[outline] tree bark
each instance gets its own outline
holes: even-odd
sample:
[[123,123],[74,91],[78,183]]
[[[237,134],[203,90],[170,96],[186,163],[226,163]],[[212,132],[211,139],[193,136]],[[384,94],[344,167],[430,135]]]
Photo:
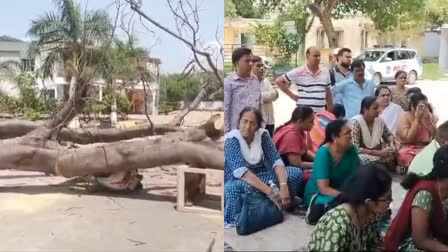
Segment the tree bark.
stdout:
[[186,163],[195,167],[206,168],[219,169],[223,170],[224,162],[224,156],[222,151],[198,144],[182,142],[171,143],[162,140],[159,144],[154,144],[154,142],[149,140],[143,141],[117,142],[100,146],[85,147],[77,149],[53,150],[18,144],[13,146],[1,144],[0,158],[2,162],[0,169],[13,169],[29,171],[34,171],[54,173],[68,178],[78,176],[85,176],[99,174],[108,174],[120,171],[127,171],[137,169],[143,169],[156,167],[162,165],[167,165],[181,163]]
[[189,105],[176,115],[170,123],[171,124],[176,126],[180,126],[182,124],[185,117],[188,113],[196,108],[205,97],[206,96],[206,92],[205,87],[202,87],[199,92],[197,96],[195,98]]
[[313,14],[317,16],[319,19],[322,25],[327,37],[329,43],[329,47],[332,48],[337,48],[338,46],[338,42],[336,37],[336,33],[332,22],[332,12],[335,7],[339,1],[337,0],[330,0],[327,4],[326,8],[322,8],[322,6],[321,1],[316,0],[314,3],[308,5]]
[[[105,143],[118,141],[148,136],[159,135],[166,135],[167,138],[172,140],[193,141],[201,141],[207,138],[214,140],[219,139],[223,134],[222,117],[218,114],[211,117],[207,122],[198,127],[192,128],[181,129],[175,126],[169,124],[163,125],[157,125],[153,128],[148,124],[144,124],[129,128],[121,129],[114,128],[108,129],[76,129],[64,128],[60,130],[56,140],[66,141],[81,144],[88,144],[101,142]],[[15,143],[12,138],[24,136],[36,129],[45,125],[43,122],[32,122],[19,120],[9,121],[0,121],[0,139],[8,139],[2,143]]]
[[329,44],[329,47],[333,49],[338,47],[338,43],[335,30],[332,22],[331,15],[324,12],[319,18],[322,24],[324,30],[327,36]]

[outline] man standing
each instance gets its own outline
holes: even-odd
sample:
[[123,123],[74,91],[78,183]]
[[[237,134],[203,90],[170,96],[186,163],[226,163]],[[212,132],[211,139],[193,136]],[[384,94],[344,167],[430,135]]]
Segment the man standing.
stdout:
[[264,118],[266,122],[266,129],[270,134],[272,138],[274,129],[275,128],[274,111],[273,102],[278,99],[278,94],[277,90],[273,87],[272,83],[265,77],[265,68],[262,59],[258,56],[254,56],[252,59],[253,64],[252,67],[252,73],[257,77],[260,82],[261,86],[262,96],[263,102]]
[[[297,105],[303,105],[310,106],[316,112],[325,110],[326,105],[330,111],[333,104],[332,95],[330,89],[330,77],[328,69],[320,66],[320,50],[316,47],[311,47],[306,50],[306,65],[292,70],[280,76],[276,79],[275,84],[287,95],[296,102]],[[292,81],[297,85],[298,91],[298,95],[295,94],[289,89],[287,84]]]
[[[329,71],[330,71],[331,86],[333,86],[337,83],[351,76],[350,67],[350,66],[352,59],[351,50],[347,48],[341,48],[343,49],[338,49],[336,53],[336,64],[332,65],[332,66]],[[333,102],[336,104],[343,104],[342,99],[340,95],[333,97]]]
[[261,95],[261,90],[260,83],[257,77],[251,73],[252,65],[252,51],[248,48],[236,48],[232,54],[232,63],[235,68],[235,72],[232,73],[224,79],[224,131],[225,133],[238,128],[239,115],[243,108],[248,107],[248,106],[260,109],[263,114],[263,101]]
[[340,96],[343,105],[346,111],[346,119],[349,119],[356,115],[360,113],[361,102],[366,96],[375,96],[375,87],[372,81],[364,79],[365,69],[365,63],[361,60],[355,60],[351,65],[352,76],[340,82],[335,84],[332,88],[333,95],[337,97]]
[[350,66],[352,59],[351,50],[348,48],[343,48],[338,50],[336,57],[336,64],[331,67],[333,68],[330,68],[330,73],[331,85],[333,86],[337,83],[351,76],[350,67]]

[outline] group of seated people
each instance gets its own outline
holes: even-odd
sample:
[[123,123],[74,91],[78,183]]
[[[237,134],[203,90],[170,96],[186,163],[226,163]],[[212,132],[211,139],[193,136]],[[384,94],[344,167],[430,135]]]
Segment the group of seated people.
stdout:
[[[281,209],[293,211],[298,207],[291,202],[297,197],[302,198],[306,210],[305,221],[311,225],[317,225],[312,235],[309,247],[310,251],[359,250],[371,250],[383,247],[396,250],[448,250],[444,242],[448,242],[448,224],[444,222],[447,210],[440,208],[441,202],[448,198],[448,121],[436,129],[436,119],[425,95],[417,89],[407,91],[408,108],[404,111],[401,106],[391,102],[392,92],[388,87],[380,86],[375,97],[363,98],[359,114],[348,121],[344,119],[345,113],[343,105],[335,105],[328,111],[316,113],[309,106],[298,106],[293,112],[290,120],[275,130],[273,137],[262,127],[263,116],[257,108],[246,107],[239,115],[239,128],[231,131],[225,135],[225,209],[224,216],[225,228],[234,227],[236,223],[237,205],[246,192],[256,190],[264,194]],[[390,211],[389,206],[392,201],[391,186],[392,180],[388,170],[396,168],[398,172],[405,173],[410,170],[401,185],[409,192],[386,234],[383,242],[380,233],[379,222]],[[279,187],[278,194],[270,187],[271,181]]]

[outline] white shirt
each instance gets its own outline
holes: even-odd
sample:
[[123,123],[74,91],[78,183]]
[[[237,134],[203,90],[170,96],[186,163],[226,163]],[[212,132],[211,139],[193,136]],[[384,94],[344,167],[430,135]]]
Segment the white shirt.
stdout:
[[381,117],[382,117],[386,125],[390,131],[394,134],[395,134],[399,118],[399,117],[404,111],[401,106],[392,102],[390,102],[388,106],[384,109],[380,116]]

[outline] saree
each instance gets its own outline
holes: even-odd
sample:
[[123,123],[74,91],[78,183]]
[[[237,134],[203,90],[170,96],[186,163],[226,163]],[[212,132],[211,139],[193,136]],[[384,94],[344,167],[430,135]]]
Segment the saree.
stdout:
[[309,144],[309,150],[313,152],[314,153],[316,153],[318,148],[323,142],[325,138],[325,129],[328,123],[336,119],[335,115],[328,111],[320,111],[322,112],[317,112],[315,115],[314,121],[314,125],[312,129],[309,133],[310,138],[311,140]]
[[[403,144],[399,150],[398,152],[397,159],[398,166],[409,167],[412,161],[416,155],[422,151],[425,146],[425,145]],[[430,138],[430,126],[427,126],[423,124],[420,124],[417,133],[416,142],[420,142],[420,143],[424,142],[428,139]]]

